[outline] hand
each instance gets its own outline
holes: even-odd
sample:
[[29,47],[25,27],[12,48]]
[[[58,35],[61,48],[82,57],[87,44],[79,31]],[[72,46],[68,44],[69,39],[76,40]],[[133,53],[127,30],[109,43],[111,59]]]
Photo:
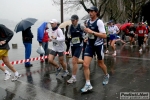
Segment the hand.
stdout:
[[42,43],[39,43],[39,46],[42,46]]
[[49,37],[49,42],[51,42],[52,41]]
[[56,39],[56,36],[51,36],[52,39]]
[[84,42],[87,42],[88,40],[88,38],[84,39]]
[[0,41],[0,45],[2,45],[6,43],[6,41]]
[[88,28],[84,28],[84,30],[86,33],[93,34],[93,31],[92,30]]

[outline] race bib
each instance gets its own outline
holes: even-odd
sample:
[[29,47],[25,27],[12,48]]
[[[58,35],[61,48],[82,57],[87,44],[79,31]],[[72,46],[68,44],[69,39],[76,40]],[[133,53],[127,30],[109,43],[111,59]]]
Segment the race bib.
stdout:
[[143,34],[143,30],[139,30],[139,33],[142,34]]
[[81,42],[80,41],[79,37],[74,37],[73,39],[72,37],[72,42],[73,44],[77,44]]
[[134,32],[135,31],[131,31],[129,32],[133,34]]
[[94,35],[90,34],[88,34],[89,39],[94,39]]
[[53,46],[59,46],[58,43],[54,42],[53,41]]

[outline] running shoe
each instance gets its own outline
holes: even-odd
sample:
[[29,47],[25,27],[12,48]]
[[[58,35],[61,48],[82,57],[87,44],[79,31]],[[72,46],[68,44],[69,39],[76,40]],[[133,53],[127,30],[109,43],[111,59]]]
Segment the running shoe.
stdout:
[[10,79],[11,75],[11,73],[5,73],[5,78],[4,79],[5,81],[9,79]]
[[93,89],[92,85],[89,85],[85,84],[85,85],[81,90],[81,92],[86,92]]
[[104,85],[108,84],[109,80],[109,74],[107,74],[106,76],[105,74],[103,81],[103,85]]
[[62,78],[67,76],[68,74],[69,76],[69,72],[68,71],[64,71],[62,75]]
[[16,81],[23,75],[19,74],[17,75],[19,76],[14,76],[14,79],[13,77],[12,82]]
[[67,82],[71,84],[72,83],[76,82],[77,81],[76,78],[71,77]]

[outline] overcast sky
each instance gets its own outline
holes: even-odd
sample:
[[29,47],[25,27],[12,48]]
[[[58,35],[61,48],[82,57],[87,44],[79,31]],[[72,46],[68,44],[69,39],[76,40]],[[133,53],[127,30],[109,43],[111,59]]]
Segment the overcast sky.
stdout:
[[[60,20],[60,7],[53,4],[52,0],[0,0],[0,19],[7,19],[16,21],[20,21],[22,19],[29,17],[37,18],[40,21],[48,21],[53,18],[56,18],[59,22]],[[82,7],[80,10],[75,12],[73,10],[70,14],[64,13],[64,19],[69,19],[72,14],[78,14],[80,18],[81,18],[87,14],[84,10]]]

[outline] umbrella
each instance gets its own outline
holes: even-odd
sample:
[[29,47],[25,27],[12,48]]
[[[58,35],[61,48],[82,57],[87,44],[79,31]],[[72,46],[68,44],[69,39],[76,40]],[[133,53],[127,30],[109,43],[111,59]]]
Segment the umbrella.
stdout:
[[66,28],[67,25],[71,25],[71,23],[72,25],[71,20],[67,20],[69,21],[66,21],[60,24],[59,27],[60,28]]
[[38,20],[34,18],[27,18],[23,20],[18,23],[15,28],[14,30],[17,34],[17,32],[25,30],[33,25],[34,25],[34,23]]
[[128,25],[129,27],[131,23],[127,23],[123,24],[120,28],[121,30],[125,30]]
[[43,38],[45,27],[46,29],[47,23],[48,22],[44,22],[44,24],[43,22],[39,28],[38,27],[37,34],[37,40],[41,42]]
[[85,16],[80,20],[86,20],[90,18],[89,14]]

